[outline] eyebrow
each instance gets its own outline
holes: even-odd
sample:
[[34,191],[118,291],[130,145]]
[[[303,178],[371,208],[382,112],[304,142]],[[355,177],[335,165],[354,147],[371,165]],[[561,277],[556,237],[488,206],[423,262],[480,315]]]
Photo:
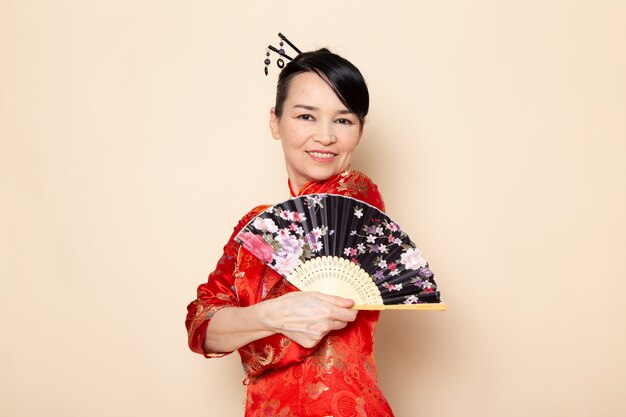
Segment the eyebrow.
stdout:
[[[301,108],[310,111],[316,111],[320,109],[318,107],[302,104],[297,104],[292,107],[294,108]],[[353,112],[347,109],[343,109],[336,112],[336,114],[353,114]]]
[[314,106],[307,105],[301,104],[297,104],[292,107],[294,108],[302,108],[311,111],[319,110],[320,109]]

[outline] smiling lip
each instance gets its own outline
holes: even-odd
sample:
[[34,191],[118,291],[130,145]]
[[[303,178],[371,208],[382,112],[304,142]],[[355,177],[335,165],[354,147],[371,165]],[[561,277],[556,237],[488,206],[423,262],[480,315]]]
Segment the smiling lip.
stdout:
[[330,162],[337,155],[335,154],[330,152],[316,151],[308,151],[306,152],[314,161],[319,162]]

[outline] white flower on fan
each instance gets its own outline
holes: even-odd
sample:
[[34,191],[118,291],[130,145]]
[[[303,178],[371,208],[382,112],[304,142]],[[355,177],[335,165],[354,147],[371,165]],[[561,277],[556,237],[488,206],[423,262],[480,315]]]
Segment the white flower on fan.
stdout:
[[320,241],[316,242],[310,243],[311,250],[314,252],[318,252],[322,250],[323,246],[323,242]]
[[420,301],[419,300],[416,295],[409,295],[404,302],[404,304],[416,304]]
[[278,229],[278,228],[272,219],[266,219],[259,217],[258,217],[254,220],[253,225],[257,230],[271,232],[269,233],[274,233],[279,230]]
[[368,235],[366,239],[367,243],[374,243],[376,242],[376,238],[372,235]]
[[382,258],[378,264],[377,264],[379,268],[383,269],[387,268],[387,262],[383,259]]
[[359,243],[357,246],[357,249],[360,254],[365,253],[366,249],[365,245],[363,243]]
[[349,247],[344,249],[344,255],[347,256],[356,256],[357,254],[357,250],[351,247]]
[[379,248],[380,253],[388,253],[387,247],[383,244],[381,244],[380,243]]
[[303,253],[303,248],[304,242],[294,236],[288,236],[286,239],[280,240],[282,247],[281,255],[284,253],[290,254],[294,254],[296,257],[300,257]]
[[363,209],[358,207],[354,207],[354,214],[356,217],[360,219],[363,215]]
[[299,258],[300,257],[293,253],[287,253],[286,256],[278,256],[274,255],[275,264],[274,264],[276,271],[282,275],[287,275],[291,273],[301,262]]
[[311,208],[315,208],[313,207],[318,206],[323,209],[322,200],[323,196],[313,195],[309,196],[306,196],[307,203],[308,203]]
[[417,248],[413,248],[408,250],[404,253],[401,256],[400,262],[404,265],[406,269],[416,270],[427,265],[426,261],[419,250]]

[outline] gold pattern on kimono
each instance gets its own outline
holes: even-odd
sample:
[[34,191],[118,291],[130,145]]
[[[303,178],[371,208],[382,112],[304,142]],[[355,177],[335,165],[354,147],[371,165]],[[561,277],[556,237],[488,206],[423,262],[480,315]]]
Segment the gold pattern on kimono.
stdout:
[[328,387],[321,382],[316,382],[318,383],[312,383],[307,386],[306,391],[308,395],[312,400],[316,400],[322,393],[329,390],[329,387]]
[[203,305],[197,300],[194,302],[198,304],[198,308],[190,326],[190,333],[195,332],[198,327],[204,322],[209,319],[213,314],[222,307],[217,307],[212,304],[208,305]]
[[278,354],[276,354],[275,348],[270,345],[265,345],[262,352],[257,352],[253,344],[250,344],[241,349],[248,354],[249,358],[244,364],[246,374],[249,374],[254,371],[268,366],[277,363],[284,357],[291,342],[287,337],[283,337],[280,342],[280,348]]
[[344,193],[345,195],[350,197],[361,194],[366,197],[368,196],[368,192],[369,186],[366,177],[360,174],[349,176],[347,175],[349,171],[347,171],[341,174],[342,177],[339,181],[339,186],[337,190]]
[[234,301],[232,296],[231,294],[223,293],[217,293],[216,295],[215,293],[215,298],[222,301]]
[[272,399],[266,401],[261,404],[260,409],[261,412],[260,417],[295,417],[295,415],[291,413],[290,408],[288,407],[279,410],[280,405],[280,401],[276,399]]
[[334,370],[343,371],[345,370],[347,361],[349,358],[347,357],[350,350],[345,346],[338,350],[335,344],[340,343],[340,339],[335,336],[328,336],[325,340],[323,345],[304,361],[310,362],[309,363],[316,372],[316,378],[324,379],[324,374],[331,374]]

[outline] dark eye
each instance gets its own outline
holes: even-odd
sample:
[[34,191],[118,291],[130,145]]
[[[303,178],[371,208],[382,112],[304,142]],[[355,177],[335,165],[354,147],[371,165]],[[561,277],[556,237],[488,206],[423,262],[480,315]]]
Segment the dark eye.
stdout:
[[339,118],[341,119],[337,119],[336,122],[341,124],[350,125],[354,123],[349,119],[343,118]]
[[310,114],[303,114],[298,116],[297,117],[297,118],[308,121],[314,120],[313,116]]

